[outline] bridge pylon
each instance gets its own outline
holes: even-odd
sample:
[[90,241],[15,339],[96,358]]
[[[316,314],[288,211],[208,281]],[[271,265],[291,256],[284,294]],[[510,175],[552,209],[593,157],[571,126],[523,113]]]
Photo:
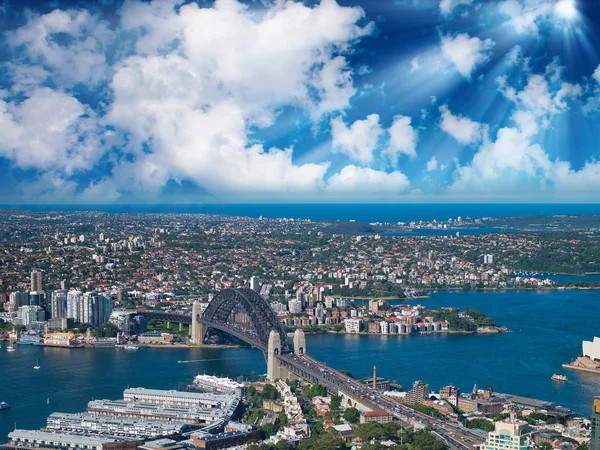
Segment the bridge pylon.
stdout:
[[191,343],[194,344],[199,345],[203,343],[204,338],[206,330],[204,324],[200,323],[198,319],[202,318],[202,313],[200,303],[194,300],[192,310],[192,323],[190,329]]
[[297,355],[302,355],[306,354],[306,340],[304,332],[300,329],[295,329],[293,340],[294,352]]
[[282,370],[280,361],[278,357],[281,353],[281,339],[279,333],[275,330],[271,330],[269,335],[267,355],[267,377],[268,381],[274,381],[279,378],[283,378],[281,372]]

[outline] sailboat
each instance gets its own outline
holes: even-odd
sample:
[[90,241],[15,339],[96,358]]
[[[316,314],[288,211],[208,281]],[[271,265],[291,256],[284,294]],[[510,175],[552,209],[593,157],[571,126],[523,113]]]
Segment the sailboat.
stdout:
[[15,350],[12,344],[13,343],[9,343],[9,345],[7,347],[7,352],[14,352]]
[[50,399],[48,396],[47,401],[47,405],[51,404],[50,403]]
[[36,364],[33,368],[36,370],[38,370],[42,367],[39,364],[39,359],[36,360]]

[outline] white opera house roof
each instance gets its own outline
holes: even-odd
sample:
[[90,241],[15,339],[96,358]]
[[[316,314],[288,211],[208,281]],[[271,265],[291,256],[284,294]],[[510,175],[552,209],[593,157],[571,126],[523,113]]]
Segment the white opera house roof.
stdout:
[[583,356],[586,356],[593,360],[600,360],[600,338],[595,336],[593,341],[583,341]]

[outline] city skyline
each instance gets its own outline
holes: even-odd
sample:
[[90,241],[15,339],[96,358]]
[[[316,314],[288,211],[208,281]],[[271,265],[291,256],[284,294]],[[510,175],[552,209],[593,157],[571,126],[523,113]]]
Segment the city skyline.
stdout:
[[599,3],[576,0],[510,0],[498,2],[471,0],[434,0],[383,2],[361,0],[309,2],[163,1],[105,1],[92,4],[76,0],[47,2],[4,2],[0,13],[3,29],[0,128],[5,138],[0,145],[0,165],[5,177],[0,187],[3,203],[92,203],[368,201],[412,202],[451,201],[480,202],[494,201],[593,202],[600,183],[596,120],[600,106]]

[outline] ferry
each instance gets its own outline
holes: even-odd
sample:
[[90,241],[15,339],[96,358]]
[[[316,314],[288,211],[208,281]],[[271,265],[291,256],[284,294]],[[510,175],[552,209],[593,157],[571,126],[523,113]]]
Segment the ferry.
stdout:
[[0,402],[0,410],[10,409],[10,405],[8,403],[4,402]]
[[124,345],[122,348],[126,350],[139,350],[140,347],[136,345]]
[[568,380],[566,376],[565,375],[553,374],[552,379],[552,380],[557,381],[566,381]]

